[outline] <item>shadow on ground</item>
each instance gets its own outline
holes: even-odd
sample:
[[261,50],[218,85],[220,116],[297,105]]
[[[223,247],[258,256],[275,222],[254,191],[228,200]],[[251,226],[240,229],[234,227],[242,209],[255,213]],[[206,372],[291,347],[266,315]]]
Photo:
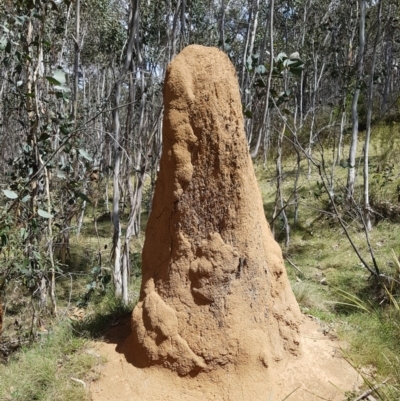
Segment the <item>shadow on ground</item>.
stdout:
[[146,368],[151,366],[147,361],[143,352],[139,347],[134,347],[135,342],[131,328],[131,312],[122,316],[116,320],[110,328],[104,333],[103,338],[105,342],[116,345],[116,353],[123,354],[127,362],[138,368]]

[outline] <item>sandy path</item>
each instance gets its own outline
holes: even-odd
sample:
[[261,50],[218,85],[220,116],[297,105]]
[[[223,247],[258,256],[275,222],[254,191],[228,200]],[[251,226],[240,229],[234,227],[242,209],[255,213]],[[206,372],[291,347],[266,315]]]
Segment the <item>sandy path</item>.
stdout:
[[276,372],[273,383],[267,383],[264,371],[238,372],[231,366],[216,371],[211,375],[200,374],[194,377],[180,377],[175,373],[162,369],[145,368],[141,369],[128,362],[131,358],[129,354],[124,354],[124,344],[130,336],[130,316],[108,331],[103,342],[97,342],[94,346],[99,354],[105,357],[107,361],[102,368],[101,379],[91,384],[92,401],[130,401],[134,400],[147,401],[184,401],[189,400],[198,401],[202,400],[229,401],[281,401],[294,390],[288,399],[300,401],[316,401],[320,400],[339,401],[345,400],[345,391],[354,391],[361,382],[359,375],[350,366],[341,355],[339,342],[332,335],[324,335],[317,323],[306,317],[302,325],[302,358],[291,359],[288,363],[278,362],[269,368]]

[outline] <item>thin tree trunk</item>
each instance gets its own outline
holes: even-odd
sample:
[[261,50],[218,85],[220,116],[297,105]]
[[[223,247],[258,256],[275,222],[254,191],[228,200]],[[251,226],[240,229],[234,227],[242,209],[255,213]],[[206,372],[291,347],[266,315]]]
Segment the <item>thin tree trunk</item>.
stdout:
[[132,0],[132,9],[129,27],[129,35],[124,64],[119,77],[115,85],[114,107],[112,115],[113,119],[114,155],[113,195],[113,205],[112,218],[114,227],[113,240],[113,252],[112,250],[114,265],[114,287],[116,297],[123,297],[123,302],[127,301],[127,271],[123,271],[123,266],[121,266],[121,231],[119,214],[120,190],[119,183],[120,179],[121,159],[121,155],[122,151],[120,141],[120,126],[119,111],[122,82],[131,65],[134,47],[137,42],[136,37],[137,36],[138,14],[140,0]]
[[262,121],[259,127],[257,137],[257,142],[255,147],[252,153],[251,152],[251,157],[254,158],[257,156],[261,143],[263,133],[266,129],[266,123],[268,119],[269,107],[269,100],[272,77],[273,70],[274,56],[273,26],[274,18],[274,0],[270,0],[270,16],[269,23],[270,45],[269,66],[269,70],[266,89],[266,96],[264,108]]
[[311,124],[310,129],[308,149],[307,149],[309,157],[308,160],[308,179],[312,178],[311,177],[311,173],[312,165],[309,160],[312,158],[313,145],[314,139],[314,133],[316,114],[316,101],[317,93],[323,74],[325,67],[325,61],[322,65],[320,72],[318,77],[318,55],[314,53],[314,85],[312,97],[312,105]]
[[364,58],[365,36],[365,10],[366,4],[365,0],[360,0],[359,38],[359,46],[357,66],[356,88],[353,95],[352,106],[352,122],[353,122],[351,143],[349,153],[347,187],[347,192],[346,196],[347,200],[351,199],[354,196],[356,169],[355,167],[358,136],[358,112],[357,108],[360,91],[360,87],[363,71]]
[[282,190],[283,182],[282,157],[282,152],[283,140],[286,129],[286,123],[284,123],[281,133],[279,134],[277,147],[278,149],[278,153],[276,161],[277,188],[274,210],[273,214],[272,231],[275,236],[275,219],[281,215],[285,233],[285,248],[289,247],[290,239],[290,227],[285,208],[283,196],[283,188]]
[[48,220],[48,251],[50,262],[50,298],[52,307],[51,308],[51,312],[53,316],[57,316],[57,307],[55,289],[56,288],[55,271],[54,253],[53,244],[53,235],[52,228],[53,220],[52,216],[51,199],[50,191],[49,176],[48,171],[42,160],[41,161],[44,171],[45,183],[47,202],[47,211],[50,216]]
[[[389,93],[390,88],[393,77],[393,48],[394,42],[393,44],[394,37],[393,32],[393,28],[389,28],[389,32],[386,34],[385,58],[385,63],[386,73],[384,89],[382,98],[381,109],[380,115],[383,116],[387,112],[387,108]],[[391,15],[392,11],[392,6],[390,3],[388,12],[389,11],[387,15]]]
[[113,242],[114,278],[115,297],[122,297],[122,273],[120,264],[121,242],[121,231],[119,215],[120,190],[119,185],[119,181],[121,158],[121,152],[119,136],[120,136],[119,108],[120,102],[120,97],[121,83],[117,82],[115,90],[114,107],[112,115],[113,119],[114,152],[113,184],[113,196],[112,219],[114,227],[113,238]]
[[[71,117],[74,123],[75,129],[77,125],[77,117],[79,90],[79,72],[80,50],[80,0],[76,0],[75,9],[75,20],[76,28],[74,40],[75,42],[74,67],[74,77],[73,94],[72,113]],[[71,224],[71,220],[73,216],[69,213],[64,223],[64,229],[61,236],[61,240],[59,256],[60,256],[61,262],[64,266],[66,263],[66,258],[69,247],[70,233],[69,228]],[[76,178],[78,174],[78,165],[79,157],[76,152],[73,159],[73,177]]]
[[181,0],[177,0],[176,8],[175,13],[173,19],[173,25],[171,35],[171,45],[172,51],[169,58],[171,60],[176,54],[177,53],[176,48],[176,31],[178,23],[179,13],[181,2]]
[[[345,104],[343,104],[343,108],[341,118],[340,131],[339,136],[337,150],[337,154],[336,163],[337,165],[340,161],[342,157],[343,139],[344,132],[346,121],[346,115]],[[342,102],[345,103],[345,100]]]
[[241,77],[241,81],[240,88],[243,95],[244,92],[244,84],[246,73],[246,65],[247,61],[248,49],[250,37],[250,30],[252,19],[252,14],[253,12],[252,7],[250,7],[248,21],[248,25],[246,35],[245,48],[244,46],[243,57],[242,66]]
[[222,50],[226,49],[225,48],[225,0],[221,0],[221,15],[220,28],[219,39],[221,46]]
[[374,45],[373,56],[370,69],[370,74],[368,94],[367,122],[366,127],[366,135],[364,147],[364,219],[367,231],[370,231],[372,228],[371,217],[371,211],[369,201],[369,148],[371,132],[371,122],[372,118],[373,98],[374,76],[375,71],[376,59],[377,48],[380,37],[381,24],[381,20],[382,0],[379,0],[378,7],[378,12],[377,31]]

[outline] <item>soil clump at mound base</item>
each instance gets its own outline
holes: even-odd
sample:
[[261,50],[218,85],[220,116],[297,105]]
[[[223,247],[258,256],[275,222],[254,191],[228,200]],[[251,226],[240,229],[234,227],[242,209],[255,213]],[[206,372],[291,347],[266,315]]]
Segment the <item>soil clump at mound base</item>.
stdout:
[[100,401],[177,401],[282,401],[288,396],[287,401],[343,401],[348,399],[345,395],[346,391],[358,393],[362,379],[346,360],[342,358],[340,350],[342,346],[331,334],[326,335],[325,327],[320,327],[318,323],[308,317],[304,317],[300,327],[301,334],[302,356],[282,361],[274,366],[267,382],[265,375],[266,369],[260,369],[257,365],[250,370],[238,369],[232,364],[215,369],[210,373],[200,373],[193,377],[191,375],[181,376],[172,371],[155,367],[145,368],[138,368],[131,363],[129,349],[131,338],[131,320],[129,316],[107,332],[104,341],[94,344],[96,354],[100,354],[107,362],[102,366],[100,379],[90,384],[91,401]]
[[[217,49],[193,45],[184,49],[168,66],[164,87],[163,149],[151,214],[148,222],[142,260],[142,286],[139,301],[132,314],[132,334],[116,349],[124,354],[129,364],[129,379],[125,382],[120,375],[121,388],[113,395],[124,401],[124,396],[143,401],[192,400],[269,400],[276,401],[275,395],[287,395],[306,378],[318,384],[327,378],[315,378],[315,369],[321,367],[318,358],[325,363],[323,352],[309,356],[311,349],[300,329],[302,317],[288,281],[279,245],[275,241],[265,218],[262,200],[247,147],[238,83],[234,68],[225,54]],[[94,400],[101,400],[99,391],[94,389]]]

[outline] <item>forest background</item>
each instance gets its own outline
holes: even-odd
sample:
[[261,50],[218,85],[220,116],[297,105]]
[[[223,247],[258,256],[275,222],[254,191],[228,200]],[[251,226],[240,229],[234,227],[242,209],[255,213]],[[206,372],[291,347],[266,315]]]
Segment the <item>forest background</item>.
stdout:
[[[16,400],[55,399],[50,389],[61,386],[58,380],[80,392],[72,398],[89,396],[79,385],[98,361],[88,360],[75,376],[82,377],[71,384],[68,369],[82,364],[84,338],[99,334],[113,318],[133,308],[140,285],[140,254],[147,217],[150,211],[162,142],[162,87],[167,65],[181,49],[192,43],[218,47],[227,54],[236,68],[245,118],[245,131],[272,231],[282,246],[293,289],[304,312],[318,318],[327,333],[334,330],[349,341],[348,359],[363,375],[368,386],[385,383],[374,393],[381,399],[398,399],[400,392],[399,338],[400,254],[400,139],[398,127],[400,120],[400,39],[399,4],[397,0],[348,1],[332,0],[248,0],[131,0],[6,0],[0,3],[0,297],[3,307],[2,364],[0,368],[0,398]],[[55,361],[60,360],[60,343],[63,355],[75,355],[79,364],[61,362],[66,376],[33,378],[28,354],[37,365],[41,347],[53,350]],[[12,383],[13,369],[28,375],[26,391]]]

